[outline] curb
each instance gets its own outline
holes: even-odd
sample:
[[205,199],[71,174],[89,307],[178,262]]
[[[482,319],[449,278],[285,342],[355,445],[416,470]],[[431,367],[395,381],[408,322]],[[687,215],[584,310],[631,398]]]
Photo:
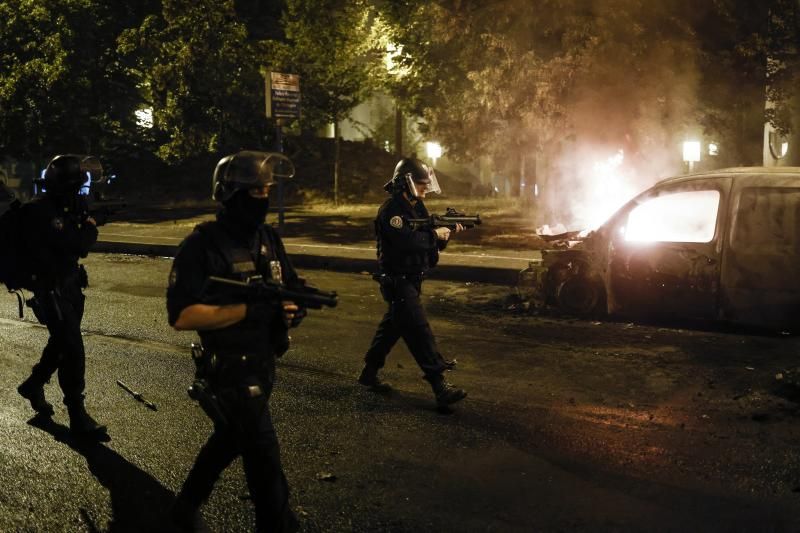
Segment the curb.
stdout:
[[[430,271],[429,279],[463,282],[477,282],[513,286],[517,284],[520,270],[516,269],[462,265],[440,265]],[[354,273],[374,272],[376,267],[376,259],[371,259],[325,256],[300,253],[292,253],[289,258],[297,269],[328,270],[337,272]],[[174,257],[178,247],[170,244],[138,243],[130,243],[106,241],[97,241],[91,252],[100,253],[138,255],[164,257]]]

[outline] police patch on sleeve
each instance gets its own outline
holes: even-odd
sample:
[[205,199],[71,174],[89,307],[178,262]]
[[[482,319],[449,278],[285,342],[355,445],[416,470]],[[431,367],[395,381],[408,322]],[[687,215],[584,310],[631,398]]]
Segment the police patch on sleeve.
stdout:
[[177,281],[177,269],[173,266],[171,270],[170,271],[168,279],[168,285],[170,288],[174,287]]
[[403,227],[403,219],[399,216],[393,216],[390,220],[389,222],[392,228],[399,229]]
[[55,217],[54,219],[53,217],[51,224],[53,228],[57,231],[62,231],[64,228],[64,221],[63,219],[59,217]]

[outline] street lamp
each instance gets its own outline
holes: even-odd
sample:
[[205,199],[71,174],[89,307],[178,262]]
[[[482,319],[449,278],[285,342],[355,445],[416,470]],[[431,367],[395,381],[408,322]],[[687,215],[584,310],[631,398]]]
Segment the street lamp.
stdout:
[[440,144],[436,142],[426,142],[426,154],[432,161],[433,168],[436,166],[436,160],[441,157],[442,153],[442,148]]
[[693,172],[694,163],[700,161],[701,145],[699,141],[685,141],[683,144],[683,161],[688,163],[688,168],[689,172]]
[[149,129],[153,128],[154,124],[153,117],[153,107],[148,107],[139,109],[134,112],[135,114],[136,122],[138,126],[144,128]]

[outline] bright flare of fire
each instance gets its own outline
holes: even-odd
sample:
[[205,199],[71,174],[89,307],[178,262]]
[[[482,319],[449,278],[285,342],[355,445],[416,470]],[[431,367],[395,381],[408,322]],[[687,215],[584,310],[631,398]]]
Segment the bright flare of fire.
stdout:
[[596,229],[601,225],[619,208],[639,191],[633,184],[633,180],[626,177],[623,170],[624,154],[623,149],[604,161],[600,161],[593,164],[586,203],[579,214],[583,222],[583,227],[589,229]]
[[720,193],[715,190],[700,190],[674,193],[648,199],[633,209],[628,216],[627,223],[621,230],[626,241],[647,242],[689,242],[702,243],[712,241],[715,232]]

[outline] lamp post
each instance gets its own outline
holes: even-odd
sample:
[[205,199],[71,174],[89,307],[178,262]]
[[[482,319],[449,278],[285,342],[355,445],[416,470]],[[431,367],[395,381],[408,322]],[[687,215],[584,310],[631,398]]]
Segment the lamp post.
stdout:
[[688,163],[688,170],[690,174],[693,171],[694,163],[700,161],[701,145],[699,141],[684,141],[683,146],[683,161]]
[[440,144],[436,142],[426,142],[426,151],[427,157],[431,159],[433,168],[434,166],[435,168],[437,159],[441,157],[442,153],[442,148]]

